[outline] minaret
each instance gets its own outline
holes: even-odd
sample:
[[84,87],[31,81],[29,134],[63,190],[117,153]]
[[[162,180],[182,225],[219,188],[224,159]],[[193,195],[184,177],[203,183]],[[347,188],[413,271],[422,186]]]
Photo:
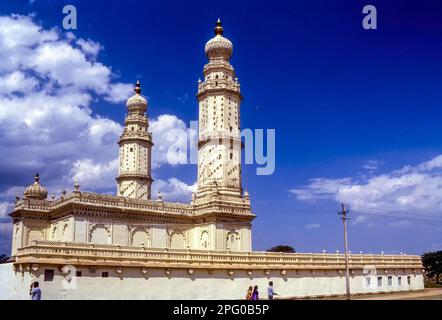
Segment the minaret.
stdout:
[[130,198],[143,199],[151,199],[151,186],[152,182],[151,173],[151,150],[153,145],[152,140],[152,136],[148,129],[148,119],[146,115],[147,105],[147,100],[141,94],[140,82],[137,81],[135,89],[135,95],[128,99],[126,105],[128,110],[128,114],[125,120],[125,125],[124,130],[118,142],[120,147],[119,152],[119,176],[116,178],[117,182],[118,195]]
[[203,69],[204,81],[198,80],[199,124],[198,157],[198,183],[197,200],[209,195],[222,195],[238,197],[242,197],[241,172],[241,149],[240,126],[240,104],[243,99],[240,92],[240,85],[233,68],[229,61],[233,51],[232,42],[223,36],[224,31],[220,20],[218,19],[215,29],[215,37],[206,43],[205,52],[209,60]]

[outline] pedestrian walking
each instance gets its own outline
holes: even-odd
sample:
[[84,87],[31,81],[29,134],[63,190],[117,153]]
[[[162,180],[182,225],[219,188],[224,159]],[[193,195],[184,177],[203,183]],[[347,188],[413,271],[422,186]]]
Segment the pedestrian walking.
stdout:
[[253,291],[253,287],[251,286],[249,286],[246,296],[246,300],[252,300]]
[[41,300],[41,289],[39,287],[39,282],[35,281],[35,282],[31,284],[30,289],[30,293],[32,301],[33,300]]
[[259,300],[259,296],[258,287],[259,286],[255,285],[253,291],[252,296],[252,300]]
[[269,284],[267,291],[268,295],[268,299],[271,300],[273,300],[274,296],[278,294],[274,292],[273,281],[270,281]]

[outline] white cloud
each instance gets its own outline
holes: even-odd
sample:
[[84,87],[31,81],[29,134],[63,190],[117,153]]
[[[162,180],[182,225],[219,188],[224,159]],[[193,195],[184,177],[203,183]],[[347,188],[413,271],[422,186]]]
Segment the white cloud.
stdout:
[[79,39],[78,39],[76,43],[81,47],[82,51],[93,56],[94,57],[96,57],[101,50],[105,48],[100,44],[101,43],[95,42],[89,39],[87,40],[81,38]]
[[[92,40],[76,39],[75,35],[69,32],[63,34],[54,28],[49,30],[44,29],[29,16],[13,15],[0,17],[0,155],[0,176],[28,173],[27,185],[32,183],[34,172],[41,172],[41,181],[49,191],[59,194],[62,188],[72,189],[75,179],[79,182],[82,190],[93,190],[99,192],[114,192],[116,188],[115,179],[118,167],[118,146],[116,142],[123,129],[121,124],[110,119],[94,114],[92,102],[99,100],[115,103],[124,101],[133,94],[133,85],[120,82],[113,82],[112,68],[97,61],[97,56],[104,46]],[[150,121],[150,129],[154,136],[153,169],[165,164],[185,163],[187,158],[188,130],[185,123],[174,115],[163,115]],[[189,201],[192,187],[174,178],[167,180],[158,180],[155,185],[162,190],[165,199]],[[11,199],[16,195],[21,196],[25,186],[19,188],[16,181],[9,183],[2,181],[5,189],[4,197]],[[194,138],[197,133],[192,129],[191,133]]]
[[129,84],[121,83],[117,83],[115,84],[111,84],[108,89],[107,95],[104,100],[115,103],[122,102],[128,99],[133,93],[133,85]]
[[159,179],[154,181],[152,188],[152,198],[155,199],[157,198],[158,192],[160,192],[164,200],[172,201],[189,202],[191,198],[192,193],[196,191],[197,184],[196,183],[189,185],[182,181],[176,178],[169,178],[167,181]]
[[10,208],[9,202],[0,202],[0,218],[6,216],[8,213],[8,211]]
[[290,192],[294,194],[298,200],[305,201],[315,201],[321,199],[326,199],[331,197],[329,196],[336,194],[341,186],[346,184],[351,183],[351,178],[337,179],[313,178],[315,179],[310,179],[310,183],[306,186],[299,188],[291,189]]
[[13,227],[12,223],[8,222],[0,222],[0,254],[9,254],[11,249],[12,228]]
[[[310,180],[309,184],[298,188],[291,189],[290,192],[295,195],[298,200],[305,201],[313,201],[319,199],[333,199],[338,202],[346,203],[355,211],[370,213],[379,212],[393,214],[408,212],[424,214],[428,216],[441,216],[442,204],[442,154],[428,161],[423,162],[415,166],[405,166],[399,170],[394,171],[369,177],[362,176],[353,178],[349,177],[338,179],[316,178]],[[403,222],[395,225],[404,226]]]
[[305,225],[305,229],[316,229],[320,228],[320,224],[318,223],[312,223],[314,224],[309,224]]
[[[111,192],[115,193],[118,162],[118,138],[123,129],[120,123],[93,113],[93,102],[121,103],[120,108],[126,108],[122,102],[133,94],[133,85],[116,81],[111,67],[98,61],[98,55],[103,49],[102,45],[92,40],[77,39],[72,32],[61,33],[57,28],[45,29],[33,20],[32,16],[13,15],[7,16],[0,15],[0,173],[2,185],[0,200],[0,250],[9,250],[11,224],[9,218],[4,215],[11,210],[11,204],[15,196],[22,196],[26,186],[32,184],[34,174],[39,171],[41,178],[40,182],[52,193],[59,195],[62,189],[72,190],[74,181],[78,180],[82,191]],[[183,121],[172,115],[164,115],[151,120],[150,129],[154,135],[153,168],[168,163],[178,163],[187,157],[187,127]],[[175,178],[154,181],[154,199],[159,189],[165,200],[188,202],[197,184],[189,185]],[[193,129],[192,138],[197,135]]]
[[[164,114],[150,122],[150,129],[152,132],[155,145],[153,149],[153,160],[152,167],[157,168],[163,164],[169,164],[173,165],[178,164],[186,164],[187,162],[189,131],[185,123],[174,115]],[[190,129],[191,140],[196,135],[196,131],[194,129]]]
[[31,77],[27,77],[23,72],[19,71],[14,71],[0,78],[0,94],[5,95],[13,93],[23,93],[28,91],[32,91],[37,84],[37,80]]
[[115,185],[115,179],[118,168],[119,160],[115,159],[107,163],[96,163],[91,159],[83,159],[75,162],[71,171],[71,176],[73,181],[81,182],[81,187],[91,190],[100,189],[105,189]]
[[[72,185],[75,178],[82,179],[85,187],[114,188],[115,181],[110,184],[109,173],[116,168],[114,160],[118,155],[118,146],[116,142],[122,131],[122,126],[115,121],[93,114],[91,102],[97,98],[112,102],[119,102],[128,98],[132,85],[119,82],[114,83],[111,68],[96,61],[96,57],[102,46],[94,41],[81,39],[73,43],[76,37],[68,33],[64,35],[55,29],[45,30],[29,16],[14,15],[0,17],[0,155],[0,175],[16,173],[42,171],[42,183],[51,188]],[[28,183],[32,183],[31,175]]]
[[[10,237],[12,233],[12,223],[0,223],[0,237],[2,238],[8,236],[6,237]],[[0,253],[1,255],[1,251]]]
[[351,223],[355,225],[363,223],[367,221],[368,219],[366,215],[360,215],[356,216],[356,217],[352,219]]
[[363,163],[362,168],[369,171],[374,171],[378,169],[380,162],[376,160],[368,160],[364,165]]

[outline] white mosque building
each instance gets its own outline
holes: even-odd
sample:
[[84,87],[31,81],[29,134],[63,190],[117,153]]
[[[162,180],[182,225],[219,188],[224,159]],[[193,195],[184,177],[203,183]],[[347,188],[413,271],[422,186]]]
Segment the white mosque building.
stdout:
[[[255,216],[252,212],[249,194],[242,189],[241,165],[240,108],[242,98],[239,81],[229,61],[233,51],[233,45],[223,34],[223,28],[219,19],[215,28],[215,36],[206,43],[205,50],[208,62],[203,68],[204,80],[199,82],[197,95],[199,114],[197,190],[188,204],[165,202],[160,196],[152,200],[151,189],[152,180],[151,171],[152,148],[155,138],[149,131],[148,102],[141,94],[141,84],[137,82],[134,95],[126,101],[127,113],[124,130],[119,139],[119,171],[116,179],[117,194],[114,196],[81,191],[77,182],[72,193],[63,193],[61,197],[48,199],[48,194],[37,174],[34,183],[25,190],[23,198],[17,198],[11,217],[13,221],[12,263],[0,265],[0,279],[3,286],[0,299],[29,299],[29,284],[38,279],[45,299],[243,299],[248,286],[255,284],[265,287],[271,279],[283,298],[345,294],[345,263],[343,254],[281,253],[252,252],[252,222]],[[350,285],[353,293],[362,293],[416,290],[423,288],[422,264],[419,256],[395,255],[366,255],[362,254],[350,254]]]

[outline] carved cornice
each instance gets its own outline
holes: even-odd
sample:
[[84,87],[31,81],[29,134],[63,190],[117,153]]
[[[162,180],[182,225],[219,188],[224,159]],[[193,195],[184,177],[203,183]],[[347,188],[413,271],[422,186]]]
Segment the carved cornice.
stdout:
[[104,195],[92,193],[79,192],[77,193],[68,195],[63,198],[54,201],[28,200],[17,203],[16,210],[10,215],[15,219],[24,219],[48,220],[60,219],[69,215],[81,215],[94,217],[111,218],[115,218],[131,220],[150,221],[169,223],[191,224],[204,218],[214,218],[232,221],[243,221],[248,222],[256,218],[250,211],[250,205],[239,198],[227,197],[220,196],[215,198],[208,198],[195,205],[166,202],[162,202],[151,200],[133,199],[108,195]]

